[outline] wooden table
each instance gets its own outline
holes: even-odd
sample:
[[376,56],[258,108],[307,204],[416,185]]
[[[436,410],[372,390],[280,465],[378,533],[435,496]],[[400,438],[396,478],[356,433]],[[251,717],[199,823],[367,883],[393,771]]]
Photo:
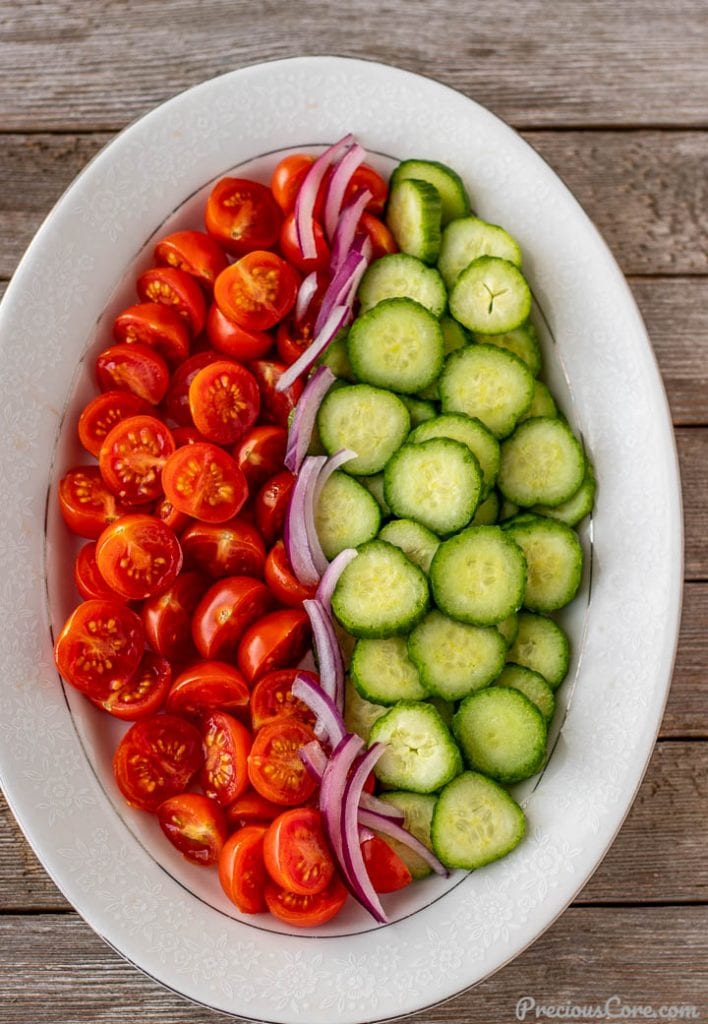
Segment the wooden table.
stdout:
[[[551,1004],[600,1002],[615,994],[631,1005],[695,1004],[708,1013],[708,874],[706,870],[708,763],[708,280],[708,7],[705,0],[504,0],[473,2],[462,0],[356,0],[344,9],[323,2],[208,0],[201,5],[181,0],[0,0],[0,291],[46,212],[86,161],[124,125],[173,94],[202,80],[242,65],[289,55],[331,53],[374,58],[437,78],[481,102],[515,126],[569,184],[612,248],[630,282],[648,327],[671,403],[683,479],[686,525],[685,608],[672,691],[653,759],[633,809],[608,856],[574,904],[532,948],[481,986],[415,1018],[421,1021],[513,1022],[516,1000],[527,994]],[[44,873],[3,803],[0,809],[0,1022],[213,1023],[222,1018],[163,989],[120,959],[76,915]]]

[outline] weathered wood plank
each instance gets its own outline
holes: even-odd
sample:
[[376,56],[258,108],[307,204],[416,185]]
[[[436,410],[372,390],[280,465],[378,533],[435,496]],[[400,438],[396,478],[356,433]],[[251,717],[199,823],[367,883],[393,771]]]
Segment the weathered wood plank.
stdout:
[[[433,0],[416,4],[395,0],[359,0],[350,7],[343,32],[341,9],[322,0],[252,4],[242,0],[215,0],[196,9],[192,0],[99,0],[89,5],[49,0],[4,5],[0,27],[3,48],[0,58],[0,127],[7,129],[116,129],[177,91],[237,67],[288,56],[334,53],[384,61],[430,76],[463,91],[516,125],[591,125],[622,124],[705,125],[708,94],[708,27],[702,0],[678,0],[670,6],[656,0],[617,4],[566,0],[561,11],[549,0],[476,4],[472,19],[467,0]],[[59,42],[62,58],[55,59]]]
[[[703,1008],[708,934],[708,907],[638,909],[571,908],[534,945],[496,975],[441,1006],[423,1011],[410,1020],[436,1024],[486,1024],[490,1020],[514,1022],[516,1003],[525,995],[543,1004],[601,1004],[618,993],[623,1004],[647,1006],[692,1005]],[[225,1018],[169,992],[125,962],[72,914],[60,918],[40,916],[19,922],[12,917],[0,918],[0,990],[3,994],[2,1024],[61,1024],[100,1021],[104,1024],[125,1024],[125,1020],[140,1020],[142,1024],[216,1024]]]
[[672,685],[660,733],[661,738],[688,737],[708,738],[708,674],[705,669],[708,664],[708,584],[687,582],[684,588],[683,608],[676,661]]
[[686,580],[697,579],[708,579],[708,474],[708,429],[678,428],[676,432],[676,437],[682,482],[685,529],[685,576]]

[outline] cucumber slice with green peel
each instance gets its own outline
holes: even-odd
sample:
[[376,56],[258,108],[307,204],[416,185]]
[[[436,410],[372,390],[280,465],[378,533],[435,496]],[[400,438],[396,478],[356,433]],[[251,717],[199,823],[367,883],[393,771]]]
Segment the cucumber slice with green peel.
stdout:
[[431,531],[421,524],[411,519],[393,519],[382,528],[379,534],[379,538],[401,549],[408,559],[419,567],[423,572],[428,573],[432,559],[440,544],[440,539]]
[[523,811],[504,788],[492,780],[476,772],[466,771],[449,783],[440,793],[435,806],[431,828],[431,838],[435,854],[446,867],[474,870],[505,856],[521,842],[525,833],[525,817]]
[[524,611],[519,614],[519,626],[517,636],[507,654],[507,661],[526,667],[540,674],[554,691],[558,688],[567,674],[570,657],[569,642],[565,633],[557,623],[546,616]]
[[543,417],[528,420],[520,424],[512,435],[502,443],[500,468],[497,484],[504,497],[521,506],[529,507],[539,504],[555,507],[570,499],[581,486],[585,473],[586,460],[581,446],[566,422],[559,419]]
[[472,525],[493,525],[497,523],[499,517],[500,503],[498,492],[493,488],[488,496],[478,505],[472,520]]
[[392,636],[409,632],[426,613],[429,602],[429,590],[426,576],[420,569],[407,559],[400,549],[380,540],[373,540],[361,546],[356,557],[345,568],[337,582],[332,599],[332,609],[337,619],[348,632],[357,637],[375,638]]
[[482,626],[498,624],[521,607],[526,581],[526,565],[523,553],[510,536],[496,525],[467,528],[441,544],[432,561],[430,571],[430,584],[436,604],[448,616],[460,621]]
[[375,775],[384,786],[419,793],[434,793],[462,771],[462,758],[457,745],[436,709],[430,703],[401,701],[374,723],[370,733],[369,746],[376,742],[384,743],[387,748],[376,764]]
[[502,334],[493,335],[477,334],[474,339],[480,344],[491,344],[510,351],[524,362],[533,376],[537,376],[541,369],[541,352],[537,332],[533,324],[530,321],[513,330]]
[[419,443],[435,437],[446,437],[465,444],[476,458],[482,472],[482,483],[481,500],[485,499],[493,487],[499,470],[500,458],[500,449],[498,441],[479,419],[470,417],[462,413],[447,413],[429,420],[415,428],[409,436],[407,443]]
[[383,300],[398,297],[410,298],[418,302],[438,317],[445,311],[447,304],[447,293],[444,282],[437,269],[428,266],[415,257],[402,252],[384,256],[372,262],[365,272],[358,290],[361,313],[365,312]]
[[[403,827],[432,852],[431,828],[432,818],[437,798],[431,795],[401,791],[381,793],[379,798],[397,808],[404,813]],[[390,845],[407,866],[413,879],[421,879],[431,874],[432,869],[422,857],[403,843],[390,836],[380,836]]]
[[583,481],[577,492],[565,502],[554,508],[541,505],[533,506],[532,511],[539,515],[563,522],[573,527],[579,524],[592,510],[594,503],[597,485],[593,468],[589,461],[586,461],[586,469]]
[[552,418],[558,417],[559,413],[558,407],[549,389],[545,383],[535,378],[531,403],[525,413],[520,417],[519,422],[522,422],[528,419],[541,417]]
[[422,423],[434,418],[439,414],[434,401],[421,398],[409,395],[401,395],[402,400],[406,406],[409,412],[411,421],[411,427],[414,428]]
[[495,627],[478,627],[451,619],[436,610],[432,610],[413,630],[408,639],[408,654],[418,670],[422,685],[431,694],[449,701],[457,701],[475,691],[491,684],[503,669],[508,645]]
[[501,634],[505,641],[508,649],[514,642],[518,633],[519,625],[519,621],[518,614],[514,613],[501,622],[497,623],[495,627]]
[[482,474],[476,459],[467,446],[448,438],[439,437],[415,444],[405,444],[391,457],[384,471],[385,499],[396,516],[413,519],[439,535],[454,533],[469,523],[478,504],[482,485]]
[[350,362],[356,377],[362,382],[407,394],[415,394],[434,382],[442,369],[443,357],[443,335],[437,318],[423,306],[413,300],[405,298],[393,298],[382,301],[357,319],[349,331],[347,345]]
[[529,520],[518,517],[505,527],[524,553],[527,565],[527,576],[524,605],[529,610],[539,612],[549,612],[558,610],[573,600],[581,583],[583,564],[583,551],[577,535],[573,529],[561,522],[536,516]]
[[439,379],[418,393],[417,397],[425,401],[438,402],[440,397],[439,388]]
[[439,193],[435,187],[426,181],[412,178],[402,178],[391,182],[386,213],[386,221],[401,251],[414,256],[428,264],[435,264],[440,250],[441,234],[442,203]]
[[520,248],[514,239],[502,228],[474,216],[469,216],[451,222],[443,231],[438,262],[438,268],[448,288],[452,289],[459,276],[471,263],[482,257],[500,258],[518,267],[522,265],[522,257]]
[[348,353],[347,344],[348,330],[343,330],[338,333],[317,361],[317,365],[327,365],[336,377],[351,382],[356,382],[357,378],[352,368]]
[[455,703],[433,695],[426,698],[426,702],[431,704],[437,710],[446,726],[451,730],[456,707]]
[[329,391],[320,405],[317,417],[317,424],[321,440],[327,453],[332,455],[344,448],[357,452],[357,457],[344,465],[343,470],[354,475],[371,475],[382,470],[392,455],[402,444],[410,431],[410,416],[403,402],[391,392],[364,384],[342,386]]
[[375,721],[388,711],[390,707],[373,703],[362,698],[356,690],[351,679],[347,678],[345,685],[344,720],[347,730],[361,737],[364,741],[368,742],[371,729]]
[[376,536],[381,526],[381,511],[374,497],[354,478],[340,471],[336,471],[329,478],[323,487],[315,513],[316,530],[325,556],[329,561],[346,548],[355,548]]
[[527,697],[541,712],[547,725],[552,720],[555,710],[555,700],[553,691],[541,675],[523,666],[508,663],[494,683],[495,686],[517,689]]
[[519,506],[505,498],[502,498],[499,511],[498,522],[502,524],[505,524],[519,514],[520,510]]
[[461,413],[480,420],[495,437],[503,438],[511,434],[520,418],[529,406],[533,396],[534,380],[524,363],[514,355],[502,349],[487,345],[472,345],[451,354],[447,359],[439,382],[442,413]]
[[369,491],[376,500],[381,510],[382,518],[390,517],[391,511],[385,500],[384,489],[384,477],[382,472],[369,476],[358,477],[359,482]]
[[501,782],[517,782],[530,777],[537,773],[545,760],[547,733],[544,717],[536,706],[518,690],[493,686],[474,693],[462,701],[453,721],[453,731],[468,765]]
[[427,688],[422,684],[417,667],[409,658],[406,637],[395,636],[384,639],[359,639],[355,646],[350,666],[351,680],[359,694],[368,701],[383,705],[392,705],[401,700],[422,701],[428,694]]
[[442,209],[442,226],[446,225],[451,221],[468,215],[470,211],[470,200],[461,178],[456,172],[444,164],[434,161],[411,159],[400,163],[391,176],[390,186],[391,194],[399,182],[409,179],[427,182],[435,188],[440,197]]
[[449,306],[451,315],[464,326],[476,333],[491,335],[509,332],[523,324],[530,316],[532,299],[529,286],[518,267],[506,260],[488,256],[481,256],[460,273],[450,291]]
[[441,328],[443,332],[444,352],[445,356],[472,343],[472,338],[469,332],[458,322],[448,315],[443,315],[440,320]]

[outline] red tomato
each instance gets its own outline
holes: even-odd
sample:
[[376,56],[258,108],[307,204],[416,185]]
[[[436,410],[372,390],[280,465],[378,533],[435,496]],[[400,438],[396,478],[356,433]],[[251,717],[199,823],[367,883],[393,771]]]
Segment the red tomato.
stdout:
[[135,721],[144,719],[158,711],[164,703],[172,683],[172,672],[170,664],[166,659],[151,652],[146,651],[136,672],[125,684],[102,700],[95,702],[113,716],[126,721]]
[[164,409],[166,416],[180,426],[194,426],[189,403],[189,388],[192,381],[198,372],[206,366],[222,358],[220,354],[210,349],[206,349],[191,356],[178,366],[172,376],[164,403]]
[[252,741],[250,732],[242,723],[224,711],[214,711],[204,716],[201,722],[201,727],[205,760],[201,771],[200,782],[205,793],[223,806],[230,804],[248,788],[247,758],[251,748]]
[[223,449],[208,443],[196,442],[187,444],[176,450],[166,463],[162,475],[162,483],[166,497],[174,507],[188,515],[205,522],[225,522],[236,515],[248,498],[248,487],[244,476],[236,463]]
[[281,251],[285,259],[299,270],[306,274],[314,270],[328,270],[331,254],[322,228],[317,221],[313,221],[316,255],[313,259],[304,257],[298,238],[294,212],[286,216],[281,228],[279,242]]
[[[271,180],[271,188],[273,196],[283,212],[287,214],[293,211],[295,206],[297,195],[308,172],[316,158],[308,154],[296,153],[285,157],[279,162],[274,171]],[[323,206],[323,202],[319,204]]]
[[107,527],[97,541],[96,559],[99,570],[106,581],[118,594],[129,600],[140,600],[152,597],[170,587],[179,573],[182,562],[182,553],[176,536],[163,522],[150,515],[142,514],[129,514]]
[[113,335],[117,342],[133,343],[137,342],[155,348],[171,364],[179,363],[189,355],[190,341],[190,330],[175,308],[157,301],[143,303],[132,306],[122,312],[116,319],[113,326]]
[[121,391],[108,391],[98,395],[85,406],[78,420],[78,431],[79,439],[84,448],[94,456],[98,456],[102,445],[110,430],[126,418],[151,412],[151,405],[131,392]]
[[254,493],[270,477],[282,469],[287,445],[287,429],[275,426],[256,426],[251,429],[235,447],[233,455],[247,480],[250,492]]
[[58,494],[61,514],[70,530],[80,536],[92,539],[98,538],[107,525],[112,523],[129,510],[108,487],[102,477],[98,466],[80,466],[68,471],[59,484]]
[[336,875],[327,889],[315,895],[305,896],[296,894],[282,888],[272,882],[268,882],[265,887],[264,896],[267,906],[273,916],[291,926],[306,928],[319,926],[332,919],[344,906],[349,893]]
[[276,391],[276,386],[280,378],[287,368],[285,364],[272,361],[258,360],[250,363],[249,368],[257,380],[261,395],[261,422],[268,423],[287,428],[289,424],[289,418],[302,393],[304,385],[301,379],[294,382],[290,387],[283,391]]
[[276,344],[278,356],[287,367],[295,362],[311,344],[314,338],[314,324],[309,316],[299,325],[295,323],[294,317],[291,316],[279,324],[276,333]]
[[373,835],[361,842],[361,848],[367,872],[374,888],[377,893],[387,893],[396,891],[408,885],[412,880],[412,876],[407,866],[391,846],[378,836]]
[[175,267],[193,276],[208,290],[212,289],[216,276],[229,264],[226,255],[217,243],[206,233],[193,230],[184,230],[170,234],[158,242],[153,253],[156,263]]
[[152,648],[162,656],[176,662],[181,662],[197,656],[191,636],[191,622],[194,611],[207,588],[209,582],[197,572],[180,573],[172,585],[158,595],[148,599],[142,604],[141,615],[146,637]]
[[290,892],[305,896],[318,894],[327,888],[335,875],[335,865],[324,835],[320,811],[311,807],[298,807],[282,813],[271,823],[264,838],[263,852],[267,872],[274,882]]
[[163,497],[158,500],[153,509],[153,515],[163,522],[179,536],[192,520],[184,513],[176,509],[166,498]]
[[208,338],[212,346],[219,352],[245,362],[265,356],[269,351],[272,345],[272,337],[267,333],[260,331],[248,331],[227,318],[220,310],[216,303],[212,303],[208,311],[206,329]]
[[168,714],[158,714],[134,724],[122,738],[114,755],[113,768],[118,787],[129,804],[144,811],[155,811],[167,799],[183,792],[200,768],[203,760],[201,737],[195,726],[181,718]]
[[201,433],[194,426],[179,426],[173,428],[172,433],[177,448],[198,443],[208,443]]
[[106,599],[86,600],[74,610],[60,632],[56,642],[54,652],[56,665],[62,677],[73,686],[92,699],[103,700],[130,680],[140,664],[144,648],[144,634],[140,618],[120,600]]
[[293,573],[288,559],[283,540],[278,540],[268,554],[265,564],[265,580],[271,591],[279,602],[290,607],[301,607],[303,600],[315,597],[316,587],[307,587],[299,582]]
[[231,660],[235,657],[241,638],[251,624],[262,618],[275,602],[268,588],[261,581],[245,576],[233,576],[222,579],[210,586],[197,606],[192,619],[192,634],[196,647],[203,658]]
[[249,695],[248,687],[242,676],[234,667],[223,662],[213,661],[201,661],[193,664],[179,675],[175,680],[168,696],[166,706],[167,711],[192,717],[200,717],[206,712],[213,710],[239,711],[248,707]]
[[222,314],[247,330],[265,331],[272,327],[288,314],[295,304],[299,282],[297,272],[280,257],[274,253],[263,250],[255,250],[242,257],[220,274],[215,283],[214,298]]
[[293,696],[291,691],[296,675],[301,674],[316,684],[320,683],[317,674],[295,669],[282,669],[270,672],[260,678],[254,687],[251,696],[251,721],[254,732],[277,718],[285,717],[294,718],[311,726],[315,725],[315,716],[303,702]]
[[316,790],[317,784],[307,771],[299,756],[300,748],[315,739],[314,731],[307,725],[293,718],[281,717],[262,727],[256,735],[248,759],[248,773],[251,784],[258,793],[274,803],[286,806],[297,806],[307,801]]
[[207,201],[205,219],[207,231],[231,254],[239,256],[254,250],[271,248],[277,240],[282,214],[269,188],[259,183],[245,179],[225,177],[215,185]]
[[295,475],[287,470],[277,474],[266,483],[257,494],[255,501],[255,514],[256,524],[267,544],[271,544],[282,535],[286,516],[290,501],[291,494],[296,479]]
[[228,823],[232,828],[239,829],[252,824],[264,824],[273,821],[282,811],[282,806],[275,804],[263,797],[250,787],[225,809],[226,818]]
[[215,579],[231,576],[245,576],[262,578],[266,555],[264,543],[257,529],[243,518],[237,517],[222,524],[213,524],[194,522],[185,530],[180,539],[185,560]]
[[379,215],[383,213],[388,193],[388,184],[373,168],[366,164],[362,164],[355,171],[344,195],[343,205],[347,206],[356,198],[358,194],[367,189],[372,193],[372,197],[367,204],[366,211]]
[[118,390],[131,392],[152,405],[160,404],[165,395],[169,381],[169,371],[165,359],[156,351],[148,346],[136,342],[129,344],[117,344],[105,350],[96,359],[96,375],[98,384],[102,391]]
[[96,543],[92,540],[81,547],[74,562],[74,582],[79,593],[84,600],[111,598],[122,600],[108,585],[100,574],[95,558]]
[[172,267],[155,267],[144,272],[137,278],[136,287],[139,296],[143,302],[151,302],[165,305],[176,311],[195,337],[202,333],[206,319],[206,305],[203,292],[192,276],[182,270]]
[[234,903],[242,913],[254,914],[264,911],[266,907],[263,892],[267,879],[263,855],[263,840],[266,830],[266,826],[254,824],[240,829],[227,840],[220,856],[218,870],[221,885],[228,898]]
[[377,259],[388,254],[397,253],[399,249],[395,238],[387,226],[380,219],[369,213],[365,212],[360,219],[360,226],[366,233],[372,245],[372,259]]
[[223,811],[216,802],[208,797],[196,793],[186,792],[169,798],[157,807],[157,816],[162,831],[179,852],[190,862],[205,866],[217,864],[228,835],[228,829]]
[[162,421],[153,416],[140,415],[121,420],[107,435],[99,453],[99,468],[105,482],[125,505],[138,505],[157,500],[162,494],[161,472],[168,458],[175,450],[175,444],[169,429]]
[[260,394],[257,381],[249,371],[239,364],[224,359],[220,359],[205,366],[197,372],[189,385],[188,400],[194,425],[210,441],[221,444],[232,444],[239,440],[256,421],[260,410]]
[[253,682],[268,672],[298,664],[309,648],[311,640],[311,630],[309,618],[304,610],[288,608],[271,612],[261,618],[246,630],[238,644],[237,664],[247,679]]

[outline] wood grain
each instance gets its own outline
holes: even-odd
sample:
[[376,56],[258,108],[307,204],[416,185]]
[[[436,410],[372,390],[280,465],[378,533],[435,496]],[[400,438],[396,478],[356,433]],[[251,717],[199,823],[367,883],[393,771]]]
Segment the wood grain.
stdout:
[[683,737],[708,738],[708,674],[705,669],[708,664],[708,585],[704,583],[687,582],[684,587],[683,608],[676,661],[671,689],[663,721],[661,725],[660,736],[666,738],[679,738]]
[[682,483],[685,527],[685,576],[687,580],[696,579],[708,579],[708,475],[708,428],[680,428],[676,430],[676,437]]

